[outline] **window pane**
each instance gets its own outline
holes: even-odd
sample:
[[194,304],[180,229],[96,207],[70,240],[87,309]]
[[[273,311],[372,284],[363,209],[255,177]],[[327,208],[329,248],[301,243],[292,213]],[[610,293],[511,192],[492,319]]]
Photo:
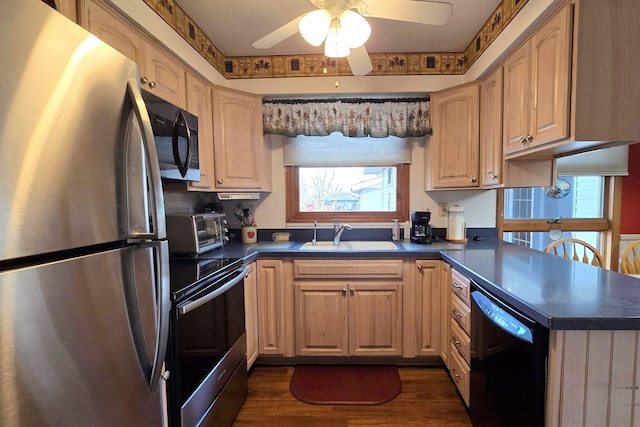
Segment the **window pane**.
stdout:
[[[546,248],[553,240],[550,239],[548,232],[530,232],[521,231],[517,232],[507,232],[503,233],[503,240],[509,242],[534,249],[544,251]],[[569,232],[565,231],[560,238],[576,238],[588,242],[599,250],[600,250],[600,232],[590,231]]]
[[299,167],[299,176],[300,212],[396,212],[397,167],[393,166],[386,167]]
[[509,189],[505,190],[505,205],[504,219],[548,219],[561,217],[566,218],[603,218],[604,178],[601,176],[578,176],[574,177],[564,176],[557,180],[561,183],[566,182],[567,188],[559,186],[552,192],[546,187]]

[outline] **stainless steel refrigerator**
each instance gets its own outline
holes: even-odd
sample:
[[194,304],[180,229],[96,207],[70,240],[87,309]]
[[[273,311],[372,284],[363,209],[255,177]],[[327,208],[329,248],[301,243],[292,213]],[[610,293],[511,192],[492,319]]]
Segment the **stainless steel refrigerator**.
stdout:
[[38,0],[3,0],[0,24],[0,426],[159,426],[164,422],[161,377],[167,337],[167,323],[170,307],[168,288],[168,250],[165,235],[163,197],[152,131],[139,89],[137,68],[135,64]]

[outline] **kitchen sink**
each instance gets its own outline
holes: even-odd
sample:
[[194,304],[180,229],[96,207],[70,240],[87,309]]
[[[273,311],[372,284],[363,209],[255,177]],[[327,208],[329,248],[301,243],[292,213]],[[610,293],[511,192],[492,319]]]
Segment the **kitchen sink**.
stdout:
[[394,242],[388,241],[343,241],[337,246],[334,245],[332,241],[321,241],[313,245],[312,242],[306,242],[299,248],[302,250],[333,251],[357,251],[392,250],[397,250],[398,248]]

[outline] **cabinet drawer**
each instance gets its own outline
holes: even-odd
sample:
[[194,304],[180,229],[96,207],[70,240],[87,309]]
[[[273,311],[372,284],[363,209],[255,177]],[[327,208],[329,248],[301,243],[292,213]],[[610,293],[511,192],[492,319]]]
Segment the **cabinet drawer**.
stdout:
[[454,294],[451,301],[451,318],[457,322],[464,331],[469,335],[471,330],[470,327],[471,317],[470,315],[471,311],[469,307],[459,298]]
[[470,343],[471,341],[469,335],[461,329],[456,320],[450,319],[451,335],[451,343],[460,353],[466,362],[470,364]]
[[369,278],[370,279],[402,279],[403,275],[403,262],[401,259],[393,260],[351,260],[323,259],[321,260],[294,260],[293,264],[294,274],[294,279],[320,278],[327,279],[337,278],[342,279]]
[[470,368],[462,358],[453,344],[451,344],[451,351],[450,370],[451,376],[463,399],[468,408],[469,405],[470,391]]
[[468,306],[470,306],[470,280],[454,269],[451,269],[451,281],[452,291]]

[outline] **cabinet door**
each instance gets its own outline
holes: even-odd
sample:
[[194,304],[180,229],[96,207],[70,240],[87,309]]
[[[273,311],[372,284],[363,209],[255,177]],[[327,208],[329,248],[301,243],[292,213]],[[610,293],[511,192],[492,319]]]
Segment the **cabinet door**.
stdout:
[[349,355],[402,355],[402,288],[400,283],[371,283],[358,281],[349,283]]
[[92,1],[88,1],[87,19],[87,28],[90,32],[109,45],[132,60],[141,67],[144,65],[144,43],[143,38],[121,19],[98,4]]
[[440,355],[445,365],[449,368],[450,352],[450,342],[451,338],[450,321],[451,299],[451,290],[448,284],[451,283],[451,269],[448,263],[441,262],[440,276],[441,284],[441,313],[440,322],[441,328]]
[[214,163],[213,156],[213,126],[211,88],[203,81],[196,77],[191,73],[187,73],[186,79],[187,85],[187,110],[198,117],[198,137],[199,153],[200,181],[190,183],[188,189],[194,191],[205,191],[214,189],[212,184],[213,178]]
[[258,334],[259,354],[270,355],[287,355],[287,320],[287,296],[285,290],[285,277],[283,260],[257,260],[258,320]]
[[245,320],[247,351],[247,369],[251,368],[251,367],[258,355],[258,334],[257,311],[257,282],[256,263],[254,262],[248,266],[248,270],[244,280],[245,302]]
[[473,188],[479,186],[478,174],[479,168],[478,150],[479,146],[479,85],[470,85],[434,94],[431,100],[433,127],[433,136],[431,137],[432,157],[429,162],[432,173],[431,185],[435,188]]
[[531,43],[531,100],[532,104],[530,123],[531,128],[530,133],[532,138],[528,145],[532,147],[569,137],[569,106],[570,92],[569,79],[570,71],[571,7],[567,6],[533,35]]
[[503,183],[502,124],[503,69],[500,67],[480,84],[480,157],[482,186],[486,187],[494,187]]
[[418,343],[417,354],[423,356],[440,356],[441,312],[441,276],[440,261],[426,260],[419,260],[415,262],[417,271],[416,280],[416,317],[417,339]]
[[218,88],[214,88],[213,94],[214,104],[214,135],[216,187],[221,190],[234,189],[261,189],[262,185],[264,152],[262,133],[262,114],[261,101],[259,97]]
[[77,22],[77,9],[76,0],[56,0],[55,3],[57,7],[58,12],[59,12],[74,22]]
[[182,65],[160,49],[148,41],[145,45],[145,65],[143,70],[141,69],[143,88],[152,92],[156,95],[182,108],[186,108],[186,93],[185,70]]
[[524,149],[525,139],[529,134],[530,106],[530,83],[531,41],[529,40],[506,60],[504,67],[503,137],[503,145],[504,155]]
[[348,326],[347,311],[348,307],[347,284],[338,282],[300,282],[294,284],[295,312],[295,339],[296,355],[339,355],[344,356],[348,355]]

